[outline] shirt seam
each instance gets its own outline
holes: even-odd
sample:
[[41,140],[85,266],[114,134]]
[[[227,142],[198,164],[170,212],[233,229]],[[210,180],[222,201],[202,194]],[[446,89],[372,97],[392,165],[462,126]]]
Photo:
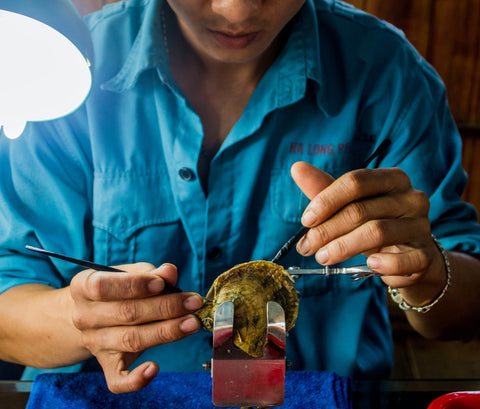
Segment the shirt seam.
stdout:
[[[402,125],[407,117],[411,109],[417,93],[412,92],[408,94],[412,95],[411,96],[407,104],[404,108],[392,131],[392,138],[396,138],[402,130]],[[417,80],[414,83],[422,83],[425,78],[425,69],[424,64],[418,63],[415,64],[416,72],[414,76]],[[432,107],[434,103],[429,94],[428,101]],[[414,84],[413,84],[407,88],[413,88]]]

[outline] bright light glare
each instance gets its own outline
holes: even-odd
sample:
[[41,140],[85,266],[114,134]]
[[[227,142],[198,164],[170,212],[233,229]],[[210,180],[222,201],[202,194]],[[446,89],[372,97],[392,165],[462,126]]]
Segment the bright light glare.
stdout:
[[[21,135],[24,130],[26,125],[26,121],[23,120],[23,121],[19,119],[15,120],[12,119],[4,124],[3,127],[3,131],[6,137],[10,138],[8,139],[13,139],[17,138]],[[0,125],[0,130],[1,128],[1,123]]]
[[38,121],[54,119],[68,114],[75,110],[84,100],[88,94],[92,80],[88,62],[70,40],[55,30],[43,23],[25,16],[6,11],[0,10],[0,46],[0,117],[3,123],[5,135],[8,131],[10,137],[23,130],[25,121]]

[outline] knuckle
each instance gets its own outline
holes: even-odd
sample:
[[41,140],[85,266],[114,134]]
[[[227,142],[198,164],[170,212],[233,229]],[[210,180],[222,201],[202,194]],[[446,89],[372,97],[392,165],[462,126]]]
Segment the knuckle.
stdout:
[[329,253],[331,252],[334,254],[335,258],[342,259],[343,259],[349,255],[348,247],[345,241],[341,239],[339,239],[334,241],[331,245],[331,249],[329,249]]
[[109,376],[105,376],[108,389],[113,393],[116,394],[126,393],[133,392],[139,389],[139,387],[135,381],[131,376],[125,376],[119,375]]
[[140,315],[138,306],[135,300],[127,299],[122,301],[121,301],[119,305],[118,312],[120,320],[124,323],[131,323],[136,321]]
[[135,297],[136,294],[137,284],[134,276],[129,276],[129,277],[121,282],[121,289],[120,287],[121,294],[123,294],[125,298],[131,298]]
[[326,195],[321,193],[315,197],[310,204],[309,203],[308,209],[314,212],[315,214],[320,215],[323,211],[323,209],[330,209],[333,205],[332,198],[328,195]]
[[157,326],[156,333],[157,340],[162,344],[174,341],[180,338],[179,333],[180,332],[175,329],[178,328],[167,321],[164,321]]
[[101,343],[99,339],[97,331],[90,331],[86,330],[88,331],[82,331],[82,335],[81,336],[83,345],[91,352],[95,355],[96,353],[100,348]]
[[411,188],[411,183],[410,179],[406,173],[401,169],[397,167],[392,168],[384,169],[382,173],[378,176],[383,178],[385,185],[386,190],[390,192],[394,192],[403,191],[407,190]]
[[430,259],[426,252],[424,251],[419,251],[417,255],[416,256],[416,261],[419,267],[417,270],[423,270],[427,269],[430,261]]
[[346,224],[347,223],[350,225],[357,225],[365,223],[368,219],[368,212],[366,207],[363,202],[354,202],[345,208],[344,216]]
[[428,259],[427,255],[424,251],[420,250],[412,251],[402,254],[400,254],[393,258],[392,263],[392,267],[397,271],[403,274],[407,274],[411,275],[424,270],[428,267]]
[[361,170],[352,171],[347,173],[338,179],[344,191],[356,197],[360,195],[362,189],[361,188],[362,173]]
[[398,167],[394,167],[389,169],[392,173],[397,182],[400,183],[405,186],[410,186],[410,179],[406,173],[405,172],[405,171]]
[[172,331],[166,323],[163,323],[163,325],[159,325],[157,329],[157,334],[156,334],[158,339],[161,343],[165,343],[169,341],[168,340],[172,338]]
[[183,294],[168,294],[157,297],[157,301],[155,305],[155,312],[159,319],[170,319],[179,317],[187,312],[184,306],[184,301],[187,296]]
[[139,332],[138,328],[133,327],[129,327],[124,329],[122,334],[120,340],[122,346],[126,352],[140,352],[142,349],[142,343],[141,336]]
[[309,242],[312,242],[312,244],[316,244],[320,245],[324,243],[328,243],[330,240],[330,235],[328,229],[326,228],[322,225],[323,226],[319,226],[312,229],[308,232],[309,238]]
[[419,211],[423,214],[428,214],[428,212],[430,208],[430,203],[428,195],[424,192],[419,190],[415,190],[414,193],[414,199],[415,201],[418,205]]
[[412,246],[413,250],[409,251],[409,260],[411,265],[415,267],[416,271],[424,270],[429,266],[432,260],[432,255],[430,247],[426,246],[418,245],[420,246]]
[[374,246],[378,246],[383,245],[385,240],[386,234],[386,223],[381,220],[372,220],[365,224],[365,234]]
[[108,389],[113,393],[115,394],[119,394],[125,392],[124,388],[122,387],[122,383],[115,379],[111,379],[110,377],[106,377],[106,381]]
[[78,309],[74,309],[73,313],[72,314],[72,320],[73,324],[77,329],[82,330],[86,329],[87,327],[87,320],[85,317],[85,315],[79,312]]
[[158,304],[158,315],[164,319],[167,319],[175,317],[178,315],[177,309],[173,302],[163,302]]
[[404,272],[410,272],[411,270],[411,262],[408,261],[406,255],[399,254],[394,257],[392,257],[390,261],[392,269],[401,273]]

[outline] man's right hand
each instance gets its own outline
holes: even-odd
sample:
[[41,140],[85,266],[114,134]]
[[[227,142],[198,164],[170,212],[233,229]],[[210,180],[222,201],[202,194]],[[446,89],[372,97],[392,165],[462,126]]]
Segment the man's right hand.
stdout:
[[175,285],[177,277],[176,267],[170,264],[164,264],[157,268],[146,263],[117,266],[126,273],[116,273],[85,270],[76,275],[70,283],[70,292],[74,301],[73,320],[74,326],[81,331],[83,344],[97,359],[104,371],[108,387],[114,393],[132,392],[143,388],[158,374],[158,365],[153,362],[146,362],[130,371],[129,367],[144,350],[158,345],[176,341],[194,333],[200,328],[200,321],[190,313],[203,306],[203,300],[200,295],[193,293],[164,293],[165,281]]

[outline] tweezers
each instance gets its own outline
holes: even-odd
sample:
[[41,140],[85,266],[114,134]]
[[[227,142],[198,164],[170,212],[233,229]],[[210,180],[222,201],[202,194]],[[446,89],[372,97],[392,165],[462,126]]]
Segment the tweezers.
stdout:
[[[90,261],[75,258],[54,252],[41,248],[33,247],[35,246],[26,245],[25,248],[32,251],[48,256],[64,260],[69,262],[80,266],[98,271],[115,272],[124,272],[126,271],[112,267],[94,263]],[[175,293],[184,292],[181,289],[165,281],[165,291],[171,293]]]
[[322,275],[326,276],[333,275],[349,275],[352,280],[356,281],[364,279],[369,277],[380,276],[384,275],[372,270],[366,265],[359,265],[357,266],[333,268],[327,266],[322,268],[316,269],[301,269],[298,267],[289,267],[287,270],[289,274],[293,277],[298,277],[306,275]]

